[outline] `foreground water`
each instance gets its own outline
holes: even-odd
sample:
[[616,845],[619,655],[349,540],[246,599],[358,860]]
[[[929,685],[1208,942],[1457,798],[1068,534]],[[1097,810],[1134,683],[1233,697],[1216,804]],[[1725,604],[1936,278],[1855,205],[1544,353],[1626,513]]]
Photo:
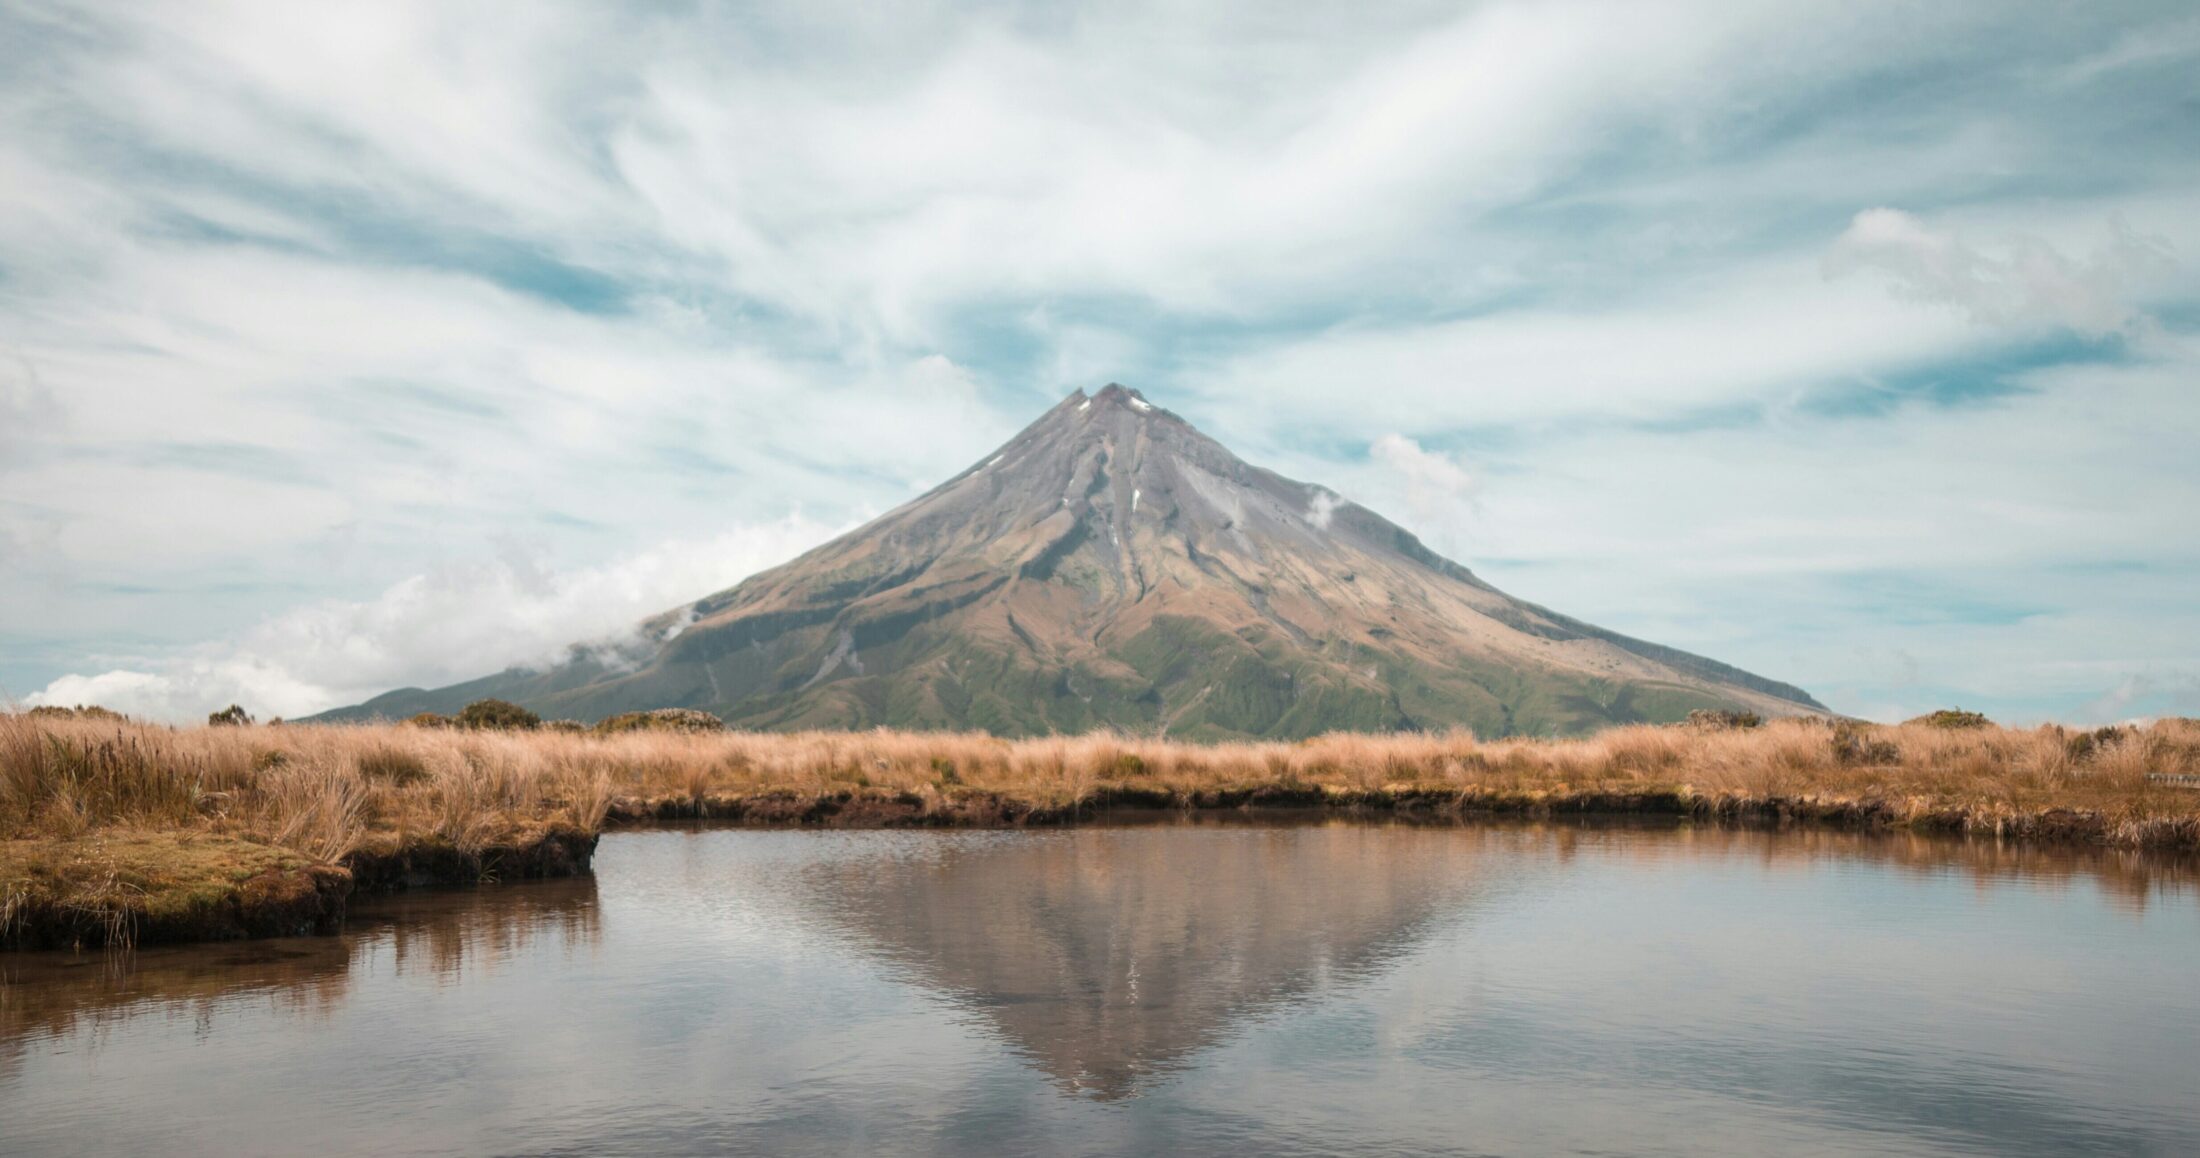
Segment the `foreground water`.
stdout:
[[0,955],[0,1153],[1523,1153],[2200,1153],[2200,891],[2190,862],[1839,834],[1549,827],[1254,826],[1185,824],[1046,832],[629,831],[604,838],[594,879],[419,896],[362,908],[345,936],[96,956]]

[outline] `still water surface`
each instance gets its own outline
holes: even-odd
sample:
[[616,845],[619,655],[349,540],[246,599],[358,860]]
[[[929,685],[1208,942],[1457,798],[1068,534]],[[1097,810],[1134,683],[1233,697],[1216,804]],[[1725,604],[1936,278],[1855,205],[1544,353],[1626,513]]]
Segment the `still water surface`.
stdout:
[[424,895],[361,907],[343,937],[142,951],[130,958],[0,955],[0,1154],[574,1153],[1785,1153],[2200,1154],[2200,873],[2191,862],[1847,834],[1559,827],[1181,824],[1043,832],[642,831],[606,836],[593,879]]

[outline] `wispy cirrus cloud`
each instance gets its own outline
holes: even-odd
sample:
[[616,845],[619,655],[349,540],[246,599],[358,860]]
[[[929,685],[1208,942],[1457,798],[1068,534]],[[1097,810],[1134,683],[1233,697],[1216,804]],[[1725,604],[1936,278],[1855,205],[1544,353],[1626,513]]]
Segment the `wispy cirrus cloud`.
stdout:
[[1887,207],[1861,211],[1827,252],[1823,264],[1828,277],[1845,277],[1868,269],[1883,274],[1897,293],[1913,300],[1954,306],[1976,322],[1996,325],[2064,327],[2092,338],[2128,332],[2144,318],[2136,300],[2148,281],[2168,274],[2175,266],[2170,245],[2159,237],[2140,236],[2120,217],[2108,221],[2104,240],[2085,256],[2068,256],[2040,237],[2010,237],[1995,251],[1980,247],[1952,231],[1933,228],[1912,214]]
[[59,408],[52,392],[28,360],[18,359],[15,367],[0,365],[0,472],[5,472],[49,436],[59,414]]

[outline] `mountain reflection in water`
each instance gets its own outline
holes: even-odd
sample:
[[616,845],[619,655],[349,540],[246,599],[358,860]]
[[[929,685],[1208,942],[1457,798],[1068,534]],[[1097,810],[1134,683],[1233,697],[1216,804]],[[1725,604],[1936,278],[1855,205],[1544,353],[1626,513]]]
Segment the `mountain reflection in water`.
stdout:
[[2200,1033],[2200,872],[2189,858],[1823,831],[1519,824],[1453,827],[1164,818],[1151,823],[1060,831],[763,831],[669,827],[607,836],[592,881],[524,883],[363,903],[343,936],[149,950],[126,956],[0,955],[0,1153],[872,1153],[1817,1153],[2200,1153],[2200,1113],[2189,1093]]
[[1343,985],[1379,970],[1434,922],[1464,917],[1477,898],[1530,868],[1526,862],[1497,859],[1448,831],[1333,824],[1312,829],[1238,828],[1189,842],[1168,829],[1147,828],[1003,839],[919,835],[895,843],[889,856],[834,858],[815,865],[786,890],[790,919],[819,920],[902,967],[902,975],[966,1004],[992,1022],[1006,1041],[1067,1089],[1113,1099],[1133,1093],[1139,1081],[1223,1036],[1239,1018]]

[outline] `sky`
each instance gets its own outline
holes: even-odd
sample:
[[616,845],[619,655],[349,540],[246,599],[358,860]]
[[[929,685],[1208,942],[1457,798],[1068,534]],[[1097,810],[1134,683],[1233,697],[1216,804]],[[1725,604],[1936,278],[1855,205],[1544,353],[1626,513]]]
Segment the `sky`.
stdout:
[[0,696],[187,720],[231,702],[285,716],[548,660],[824,542],[978,460],[1070,390],[1125,382],[1254,461],[1380,510],[1515,596],[1803,686],[1837,711],[1884,720],[1958,704],[2015,723],[2200,715],[2200,22],[2190,3],[1861,2],[864,4],[60,3],[0,4]]

